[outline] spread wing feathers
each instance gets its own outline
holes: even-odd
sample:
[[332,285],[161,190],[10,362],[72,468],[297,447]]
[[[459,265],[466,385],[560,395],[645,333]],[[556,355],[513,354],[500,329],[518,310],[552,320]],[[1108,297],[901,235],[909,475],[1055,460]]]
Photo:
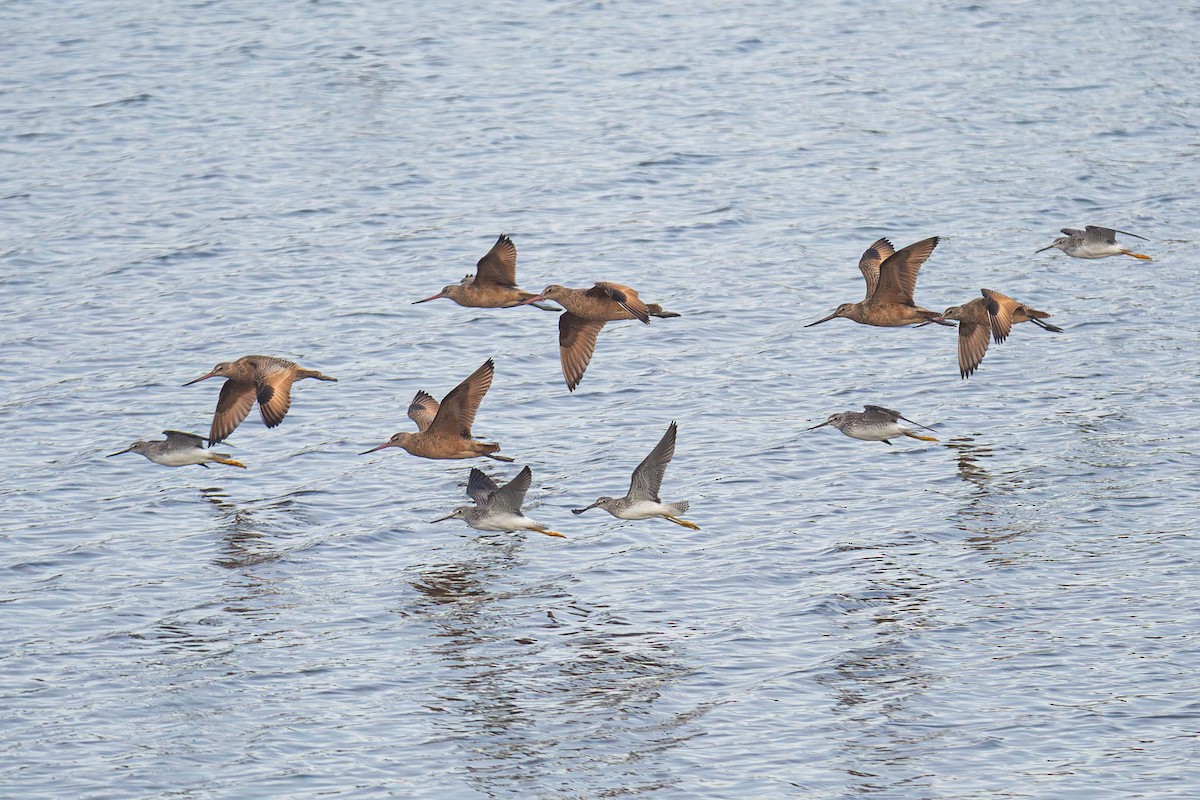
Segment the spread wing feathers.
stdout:
[[434,398],[423,390],[419,390],[408,407],[407,414],[417,425],[419,431],[426,431],[434,421],[440,406]]
[[894,248],[888,239],[881,238],[865,251],[859,260],[859,268],[866,282],[866,299],[873,294],[878,283],[881,263],[895,253]]
[[177,442],[188,446],[199,447],[203,448],[204,437],[194,434],[185,432],[170,430],[166,430],[162,432],[167,436],[167,441],[172,443]]
[[989,317],[983,299],[975,299],[961,307],[962,316],[958,325],[958,360],[961,378],[967,378],[976,370],[986,354],[991,331]]
[[920,268],[930,255],[939,242],[939,237],[931,237],[908,246],[885,259],[880,266],[879,281],[871,299],[876,301],[912,304],[915,286]]
[[283,421],[290,407],[290,391],[295,378],[294,370],[265,368],[256,373],[256,392],[261,418],[268,428],[276,427]]
[[649,312],[646,306],[640,299],[636,291],[628,287],[613,283],[605,282],[598,282],[585,292],[585,296],[596,298],[608,298],[615,302],[635,318],[645,323],[649,323]]
[[472,468],[470,473],[466,491],[467,495],[479,506],[485,505],[490,495],[497,490],[498,486],[494,480],[477,468]]
[[516,287],[516,246],[507,235],[501,234],[496,242],[486,255],[477,262],[476,284],[490,283],[512,288]]
[[210,430],[209,439],[210,446],[218,443],[231,434],[244,420],[253,406],[256,398],[255,384],[250,381],[238,381],[230,379],[226,381],[220,393]]
[[586,320],[565,311],[559,318],[559,343],[562,370],[568,389],[573,391],[582,379],[593,354],[598,334],[605,324],[603,320]]
[[522,503],[531,483],[531,470],[529,466],[525,466],[512,480],[503,486],[491,492],[487,500],[488,513],[508,513],[520,515]]
[[677,424],[672,422],[664,435],[652,450],[633,472],[628,497],[631,502],[647,500],[660,503],[659,490],[667,467],[674,455],[677,430]]
[[470,438],[472,425],[478,408],[484,396],[490,387],[494,374],[494,362],[489,359],[447,394],[443,399],[428,430],[432,433],[460,436],[464,438]]
[[987,312],[989,316],[992,335],[993,340],[997,343],[1003,343],[1011,332],[1015,310],[1019,308],[1021,304],[1009,297],[1001,293],[982,288],[981,293],[984,299]]
[[1064,228],[1059,231],[1069,237],[1082,239],[1086,234],[1085,230]]
[[1085,227],[1085,235],[1087,240],[1108,244],[1116,244],[1115,235],[1119,233],[1121,234],[1148,241],[1146,238],[1129,232],[1090,225]]

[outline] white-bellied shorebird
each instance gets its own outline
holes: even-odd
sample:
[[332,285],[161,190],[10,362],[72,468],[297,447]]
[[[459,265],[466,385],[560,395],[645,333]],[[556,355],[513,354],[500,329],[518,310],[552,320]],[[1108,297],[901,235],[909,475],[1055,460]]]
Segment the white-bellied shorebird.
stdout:
[[246,469],[245,465],[234,459],[227,453],[217,453],[203,447],[204,437],[180,431],[165,430],[166,439],[149,441],[145,440],[136,441],[126,449],[109,455],[111,457],[129,452],[134,452],[142,455],[154,463],[170,467],[197,465],[207,468],[209,462],[217,463]]
[[531,483],[531,469],[526,465],[514,478],[502,487],[498,487],[494,480],[477,468],[471,469],[466,492],[475,502],[474,506],[458,506],[447,516],[433,520],[430,524],[450,519],[462,519],[475,530],[511,532],[519,530],[532,530],[549,536],[565,538],[563,534],[545,528],[524,514],[520,508]]
[[1132,251],[1117,244],[1116,234],[1131,236],[1146,241],[1145,237],[1119,230],[1089,225],[1082,230],[1066,228],[1060,229],[1065,236],[1056,238],[1049,246],[1039,249],[1036,253],[1051,249],[1059,249],[1068,255],[1076,258],[1091,259],[1117,255],[1125,255],[1144,260],[1153,260],[1150,256]]
[[624,497],[616,498],[604,496],[585,508],[571,510],[577,515],[598,507],[621,519],[638,520],[660,517],[693,530],[699,530],[699,526],[677,516],[687,511],[690,504],[686,501],[667,503],[661,501],[659,493],[665,470],[674,456],[678,423],[672,422],[664,435],[652,450],[633,471],[629,490]]
[[937,442],[937,438],[920,435],[900,425],[898,421],[903,420],[926,430],[933,430],[902,416],[899,412],[875,405],[864,405],[865,412],[846,411],[831,415],[827,421],[807,429],[811,431],[830,424],[849,437],[867,441],[880,441],[890,445],[890,439],[900,436],[905,436],[919,440]]

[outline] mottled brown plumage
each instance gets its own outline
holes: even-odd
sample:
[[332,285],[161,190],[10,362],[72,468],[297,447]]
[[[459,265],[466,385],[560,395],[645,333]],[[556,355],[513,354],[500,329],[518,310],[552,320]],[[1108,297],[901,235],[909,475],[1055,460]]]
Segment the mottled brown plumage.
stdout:
[[867,295],[862,302],[842,304],[830,315],[804,327],[810,327],[841,316],[862,324],[885,327],[895,327],[932,322],[947,325],[938,314],[915,305],[913,295],[920,268],[939,242],[939,237],[931,237],[894,252],[888,239],[880,239],[863,253],[859,265],[867,285]]
[[1030,321],[1046,330],[1062,333],[1061,328],[1043,321],[1049,314],[1032,308],[1001,293],[982,288],[980,297],[960,306],[950,307],[943,312],[942,318],[958,321],[958,360],[961,378],[969,378],[979,366],[987,351],[989,344],[989,337],[997,343],[1005,341],[1011,331],[1013,324]]
[[[465,277],[460,283],[445,286],[439,293],[412,304],[418,304],[441,298],[448,298],[463,307],[494,308],[506,308],[524,304],[535,295],[519,289],[516,284],[516,259],[517,253],[515,245],[507,235],[501,234],[497,241],[485,256],[478,261],[476,274]],[[559,310],[549,306],[537,306],[545,310]]]
[[489,359],[445,396],[440,404],[424,391],[418,391],[408,410],[408,415],[418,425],[419,433],[396,432],[388,441],[363,453],[370,453],[389,447],[399,447],[416,456],[433,459],[457,459],[486,457],[511,463],[511,458],[495,454],[501,445],[474,440],[471,431],[477,410],[492,382],[494,374],[494,362]]
[[610,282],[598,282],[589,289],[573,289],[557,285],[549,285],[538,295],[525,302],[530,303],[545,299],[555,301],[566,310],[559,316],[559,341],[562,370],[568,389],[572,392],[580,382],[594,352],[597,335],[608,321],[636,319],[648,325],[651,316],[665,318],[681,316],[677,313],[665,311],[657,304],[645,304],[633,288]]
[[211,372],[187,382],[185,386],[214,377],[228,378],[220,393],[209,435],[209,446],[214,445],[229,436],[246,417],[257,400],[263,423],[269,428],[277,427],[284,419],[290,407],[291,386],[295,381],[310,378],[326,381],[337,381],[317,371],[304,368],[289,360],[261,355],[248,355],[231,362],[223,362],[216,365]]

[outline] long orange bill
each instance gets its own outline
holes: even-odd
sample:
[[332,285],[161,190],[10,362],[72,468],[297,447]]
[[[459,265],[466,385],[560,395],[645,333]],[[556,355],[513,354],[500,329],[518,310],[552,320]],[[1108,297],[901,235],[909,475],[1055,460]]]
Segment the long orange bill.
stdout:
[[415,301],[411,304],[418,304],[445,297],[446,296],[445,292],[440,292],[432,296],[421,300]]
[[537,295],[517,304],[520,305],[526,305],[545,300],[545,297],[541,295]]
[[207,379],[215,376],[215,373],[211,372],[197,378],[187,382],[183,386],[190,385]]
[[394,445],[390,441],[375,447],[363,452],[359,453],[360,455],[375,452]]
[[828,321],[837,317],[836,311],[834,313],[822,319],[804,326],[802,327],[811,327],[822,323]]

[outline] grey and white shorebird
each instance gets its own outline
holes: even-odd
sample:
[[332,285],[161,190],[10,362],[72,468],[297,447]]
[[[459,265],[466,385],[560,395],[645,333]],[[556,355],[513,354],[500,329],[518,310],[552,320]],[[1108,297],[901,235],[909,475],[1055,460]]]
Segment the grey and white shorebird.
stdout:
[[1076,258],[1091,259],[1117,255],[1125,255],[1144,260],[1153,260],[1150,256],[1132,251],[1116,243],[1116,234],[1131,236],[1146,241],[1145,237],[1123,231],[1096,226],[1088,225],[1084,230],[1066,228],[1060,229],[1065,236],[1056,238],[1051,245],[1035,251],[1039,253],[1051,249],[1059,249],[1068,255]]
[[208,468],[208,462],[218,463],[245,469],[245,465],[235,460],[227,453],[217,453],[203,447],[204,437],[186,432],[168,430],[163,432],[168,437],[164,440],[153,441],[139,440],[124,450],[106,456],[111,457],[125,453],[134,452],[142,455],[154,463],[170,467],[198,465]]
[[701,529],[695,523],[681,519],[677,515],[686,512],[689,506],[687,501],[665,503],[660,500],[659,493],[665,471],[674,454],[677,434],[677,422],[672,422],[664,435],[653,449],[633,471],[629,491],[622,498],[600,497],[593,504],[581,509],[572,509],[572,513],[579,515],[593,508],[599,507],[620,519],[637,520],[661,517],[679,525],[695,530]]
[[830,424],[849,437],[867,441],[880,441],[890,445],[890,439],[903,436],[925,441],[937,442],[937,438],[920,435],[900,425],[898,421],[902,420],[921,428],[928,430],[932,429],[906,418],[896,411],[875,405],[864,405],[864,412],[847,411],[834,414],[825,422],[807,429],[811,431]]
[[466,492],[475,502],[474,506],[458,506],[449,515],[430,521],[434,523],[450,519],[462,519],[475,530],[510,532],[521,530],[532,530],[548,536],[566,538],[563,534],[545,528],[522,512],[521,508],[525,496],[530,486],[532,474],[530,467],[525,466],[513,479],[502,487],[498,487],[495,481],[477,468],[471,469]]

